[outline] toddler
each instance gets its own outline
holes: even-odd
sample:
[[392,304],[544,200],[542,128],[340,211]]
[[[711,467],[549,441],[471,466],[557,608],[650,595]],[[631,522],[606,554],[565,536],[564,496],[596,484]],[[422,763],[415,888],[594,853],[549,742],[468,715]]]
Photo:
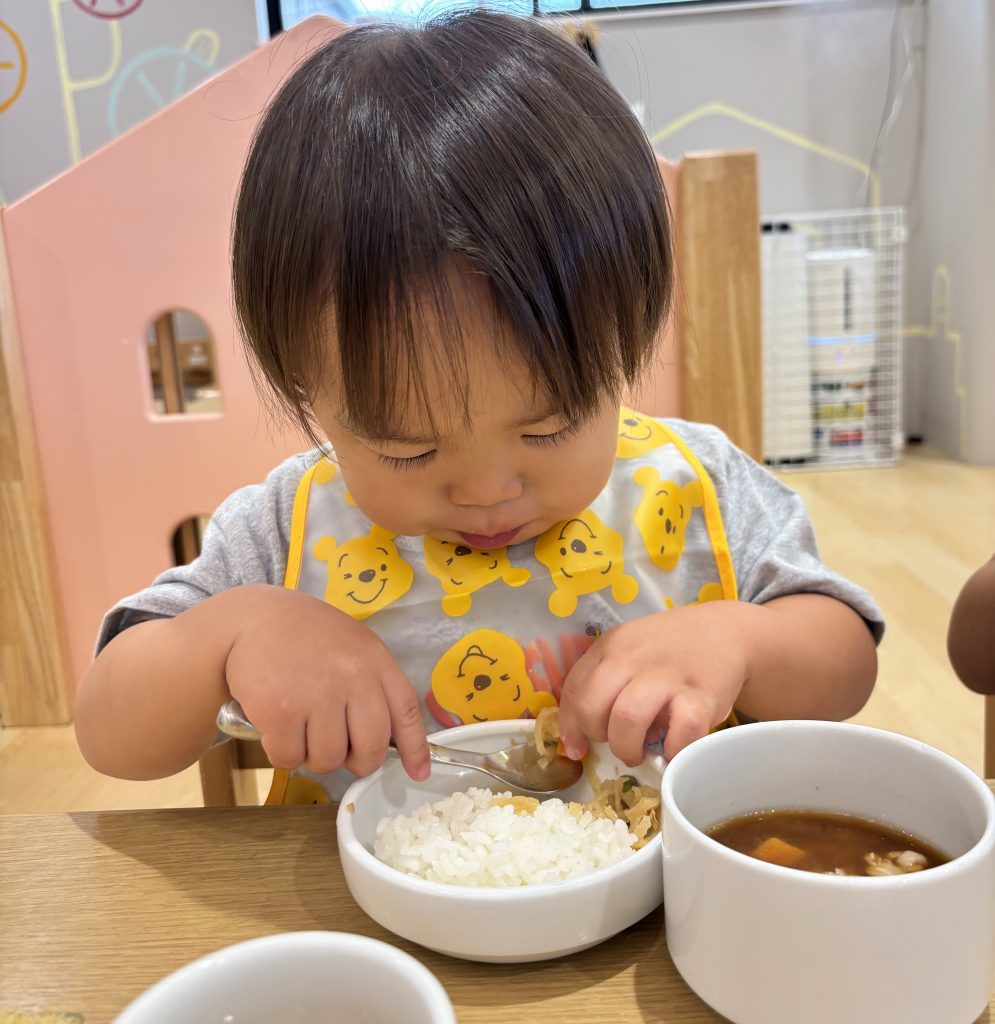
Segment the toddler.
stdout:
[[127,778],[163,777],[196,762],[216,739],[215,713],[233,696],[256,725],[273,766],[319,774],[331,795],[380,766],[392,739],[413,779],[429,774],[426,733],[449,725],[517,718],[559,703],[563,745],[574,758],[603,740],[630,766],[642,762],[644,745],[662,738],[668,758],[736,713],[750,718],[846,718],[861,708],[873,686],[882,618],[871,597],[821,564],[803,502],[710,426],[647,417],[621,405],[646,368],[669,306],[674,272],[666,203],[654,154],[626,103],[585,53],[538,21],[476,10],[413,27],[363,26],[338,35],[298,66],[267,111],[250,148],[235,212],[232,277],[238,321],[259,375],[315,446],[229,498],[216,510],[195,563],[172,569],[107,613],[95,660],[78,693],[75,730],[83,753],[97,770]]

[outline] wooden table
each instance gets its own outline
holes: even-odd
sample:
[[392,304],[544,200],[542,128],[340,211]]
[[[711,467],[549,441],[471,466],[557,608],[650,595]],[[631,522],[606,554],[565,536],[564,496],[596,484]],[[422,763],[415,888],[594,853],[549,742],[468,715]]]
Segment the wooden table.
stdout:
[[572,957],[532,964],[490,965],[454,960],[416,946],[385,931],[362,912],[350,897],[338,862],[334,809],[326,806],[104,812],[0,817],[0,1011],[52,1011],[79,1015],[84,1024],[104,1024],[148,986],[190,960],[231,943],[276,932],[313,929],[348,931],[386,940],[415,955],[439,977],[452,999],[460,1024],[496,1024],[539,1021],[549,1024],[650,1022],[654,1024],[714,1024],[722,1020],[686,987],[667,955],[661,909],[616,938]]

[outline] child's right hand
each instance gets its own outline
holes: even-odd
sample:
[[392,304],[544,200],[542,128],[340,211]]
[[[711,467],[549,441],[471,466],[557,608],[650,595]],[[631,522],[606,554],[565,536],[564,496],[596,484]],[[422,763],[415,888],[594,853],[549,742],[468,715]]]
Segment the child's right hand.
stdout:
[[391,737],[411,778],[423,781],[429,774],[428,744],[418,699],[411,684],[381,640],[372,630],[335,608],[307,594],[272,586],[243,587],[239,621],[225,665],[227,686],[261,734],[263,747],[273,767],[292,770],[304,765],[319,775],[344,767],[359,776],[369,775],[383,763]]

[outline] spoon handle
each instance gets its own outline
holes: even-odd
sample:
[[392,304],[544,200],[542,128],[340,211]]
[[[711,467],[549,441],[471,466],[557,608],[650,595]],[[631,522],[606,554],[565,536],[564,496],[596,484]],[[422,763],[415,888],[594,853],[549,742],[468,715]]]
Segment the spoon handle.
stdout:
[[[482,767],[485,755],[475,752],[444,747],[429,742],[428,744],[431,762],[452,765],[459,767]],[[400,760],[400,753],[391,741],[386,752],[388,756]]]
[[[217,717],[217,725],[220,731],[235,738],[247,740],[260,740],[260,733],[248,719],[237,700],[231,699],[220,708]],[[463,767],[483,766],[484,755],[472,751],[454,750],[429,743],[430,757],[435,763],[451,764]],[[387,752],[388,756],[399,758],[400,754],[391,742]]]

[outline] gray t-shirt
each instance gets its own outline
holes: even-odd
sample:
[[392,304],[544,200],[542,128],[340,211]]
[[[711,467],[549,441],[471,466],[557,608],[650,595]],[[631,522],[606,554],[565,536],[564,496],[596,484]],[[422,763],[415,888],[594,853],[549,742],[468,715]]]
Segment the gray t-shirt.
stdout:
[[[760,604],[795,593],[821,593],[850,604],[865,620],[877,642],[884,630],[883,617],[875,602],[863,589],[828,569],[820,560],[813,530],[802,499],[733,445],[720,430],[713,427],[668,419],[665,424],[685,441],[712,478],[721,510],[741,600]],[[283,584],[287,562],[294,497],[302,476],[323,454],[315,451],[291,457],[271,472],[265,482],[241,488],[220,505],[204,533],[202,553],[192,564],[168,569],[147,588],[120,601],[104,618],[97,645],[97,652],[123,629],[150,618],[175,616],[208,597],[235,586],[256,583]]]

